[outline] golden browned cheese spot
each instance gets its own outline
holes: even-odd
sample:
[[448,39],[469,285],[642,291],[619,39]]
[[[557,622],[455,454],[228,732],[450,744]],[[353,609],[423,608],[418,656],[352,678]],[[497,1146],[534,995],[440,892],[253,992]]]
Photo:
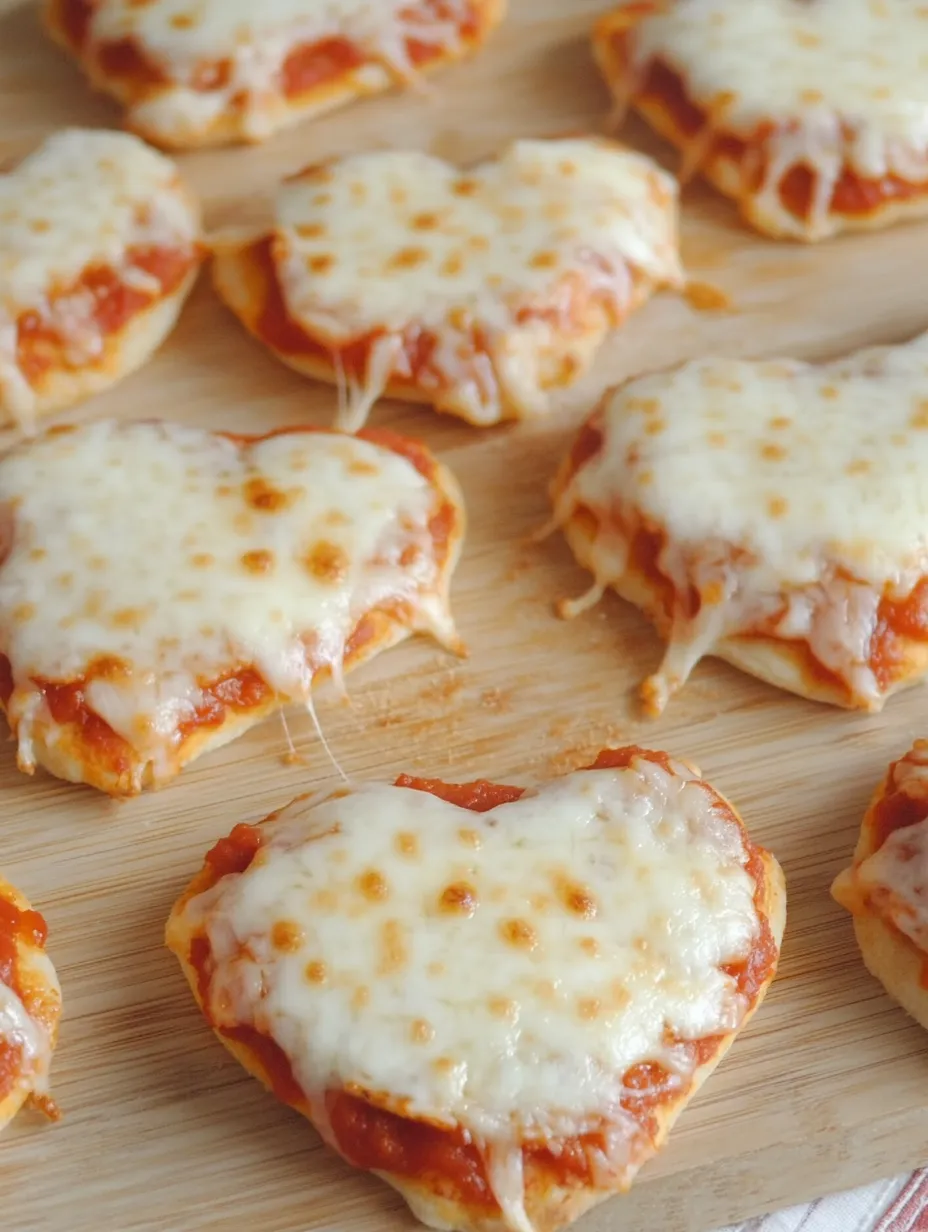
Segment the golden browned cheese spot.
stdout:
[[869,460],[865,459],[853,459],[845,468],[845,473],[851,476],[865,474],[871,470],[871,464]]
[[314,899],[315,904],[318,909],[325,911],[331,911],[335,910],[338,904],[338,897],[335,891],[329,888],[324,888],[316,892]]
[[801,30],[797,30],[795,36],[795,41],[801,46],[808,48],[814,48],[820,46],[822,41],[820,36],[810,31]]
[[194,588],[186,588],[175,592],[174,599],[179,602],[188,602],[192,603],[199,602],[202,598],[202,592]]
[[511,918],[500,923],[499,930],[504,941],[516,948],[532,951],[538,943],[537,933],[528,921],[518,918]]
[[72,586],[74,579],[73,573],[65,572],[56,577],[55,581],[58,586],[64,589],[70,588]]
[[243,490],[245,501],[253,509],[261,512],[274,513],[279,512],[286,508],[292,503],[290,494],[276,487],[260,477],[254,477],[245,482]]
[[190,564],[197,568],[207,568],[211,566],[216,562],[213,554],[200,552],[193,555],[190,559]]
[[479,182],[473,178],[465,177],[461,177],[452,184],[452,191],[455,195],[462,196],[474,196],[479,190]]
[[50,221],[43,219],[35,219],[30,224],[30,229],[37,234],[43,234],[49,231],[51,226]]
[[722,311],[730,307],[730,302],[727,295],[719,288],[707,283],[696,281],[689,281],[684,290],[685,297],[690,305],[697,310],[710,312],[715,311]]
[[784,498],[776,496],[769,499],[768,504],[768,512],[771,518],[778,519],[782,518],[788,510],[788,502]]
[[309,270],[314,274],[323,275],[329,272],[335,266],[335,257],[331,254],[317,254],[309,258],[308,263]]
[[242,566],[249,572],[260,574],[270,572],[274,565],[274,557],[272,551],[265,549],[258,549],[245,552],[241,558]]
[[389,885],[381,873],[376,870],[367,870],[358,877],[357,885],[360,893],[369,901],[383,901],[389,897]]
[[592,997],[583,997],[578,999],[577,1008],[578,1014],[581,1019],[587,1021],[595,1020],[599,1016],[602,1006],[601,1002],[598,998]]
[[725,447],[727,440],[726,436],[723,432],[717,431],[712,431],[707,434],[707,441],[712,447],[719,448]]
[[643,936],[637,936],[633,942],[633,948],[640,953],[644,953],[648,951],[649,947],[649,942],[647,938]]
[[530,899],[530,906],[533,912],[537,914],[542,914],[546,911],[552,901],[548,895],[540,894],[533,894]]
[[480,849],[482,842],[480,835],[476,830],[469,828],[462,828],[458,830],[458,838],[464,845],[476,849]]
[[399,973],[406,966],[408,959],[408,955],[403,927],[399,920],[392,919],[385,922],[381,931],[381,955],[378,973],[386,975]]
[[326,228],[322,223],[316,222],[305,224],[298,224],[295,228],[296,233],[302,238],[309,239],[317,239],[323,237],[326,233]]
[[820,90],[812,88],[807,88],[800,91],[800,100],[804,103],[813,105],[820,103],[824,100],[824,96]]
[[644,434],[656,436],[664,432],[666,428],[666,421],[658,417],[648,419],[644,426]]
[[551,979],[544,979],[536,982],[534,986],[536,994],[540,999],[550,1002],[556,1001],[558,992],[556,984]]
[[890,440],[893,445],[899,448],[905,447],[908,443],[908,437],[903,433],[894,433],[890,435]]
[[428,260],[429,254],[426,249],[419,247],[405,247],[394,254],[388,263],[387,269],[412,269]]
[[631,1003],[632,999],[632,995],[627,987],[619,980],[615,980],[610,987],[610,999],[612,1007],[619,1010],[623,1009]]
[[434,1029],[430,1023],[423,1019],[417,1019],[412,1022],[410,1029],[410,1036],[413,1042],[424,1044],[429,1043],[434,1037]]
[[426,231],[435,229],[440,225],[441,217],[438,213],[429,211],[417,214],[412,220],[413,229]]
[[34,604],[30,602],[18,604],[13,610],[13,621],[16,623],[25,623],[35,618],[37,610]]
[[827,400],[834,400],[838,398],[840,392],[837,386],[830,384],[826,384],[821,387],[820,392],[821,397]]
[[656,415],[660,413],[661,409],[661,404],[659,399],[652,397],[640,398],[642,397],[633,396],[627,400],[626,406],[629,411],[639,412],[645,415]]
[[408,858],[413,858],[417,856],[419,851],[419,846],[417,836],[408,832],[398,832],[395,838],[395,849],[402,855]]
[[928,400],[923,399],[918,402],[914,411],[909,421],[909,426],[914,429],[928,429]]
[[303,929],[295,922],[291,920],[280,920],[274,923],[271,934],[271,941],[275,949],[283,953],[295,953],[300,949],[304,939]]
[[646,487],[652,485],[654,481],[654,473],[650,470],[644,470],[638,474],[637,480],[639,487]]
[[590,957],[597,957],[601,954],[599,942],[593,937],[589,936],[585,936],[580,939],[578,944],[583,952]]
[[361,985],[355,991],[352,997],[352,1008],[357,1011],[365,1009],[369,1005],[370,999],[370,991],[368,987]]
[[367,198],[368,192],[367,185],[360,181],[356,181],[351,184],[350,191],[353,199],[358,202],[364,202]]
[[539,251],[532,256],[529,263],[530,268],[539,269],[547,269],[555,267],[558,261],[557,254],[551,251]]
[[453,254],[445,260],[440,268],[440,273],[445,276],[455,276],[461,273],[464,267],[464,262],[459,254]]
[[784,430],[789,428],[792,423],[792,419],[787,416],[775,416],[769,420],[768,426],[773,430]]
[[467,242],[467,246],[475,251],[487,251],[490,247],[490,241],[488,237],[484,235],[477,234],[470,237]]
[[335,585],[343,581],[347,574],[349,562],[347,554],[343,548],[328,541],[320,540],[310,549],[305,558],[305,564],[308,571],[320,582]]
[[577,167],[575,163],[569,160],[562,160],[558,165],[558,169],[561,174],[567,177],[573,176],[577,172]]
[[305,978],[309,983],[320,985],[325,983],[327,979],[327,969],[325,963],[318,960],[308,962],[304,970]]
[[761,448],[761,455],[765,460],[778,461],[786,457],[788,452],[782,445],[767,442]]
[[445,965],[439,962],[431,962],[427,968],[427,974],[435,978],[439,977],[445,974]]
[[715,580],[708,583],[700,591],[702,602],[708,605],[716,605],[721,603],[725,597],[725,590],[723,585],[719,580]]
[[442,912],[472,917],[476,912],[479,902],[475,888],[467,882],[459,881],[446,886],[439,899],[439,907]]
[[329,510],[322,519],[325,525],[334,526],[340,526],[347,525],[349,521],[348,516],[343,512],[339,510]]
[[490,1014],[494,1017],[507,1021],[514,1021],[518,1013],[518,1004],[509,998],[495,996],[488,999],[488,1007]]
[[195,23],[193,17],[188,14],[175,14],[170,19],[170,24],[173,28],[181,30],[192,28]]
[[40,548],[32,548],[29,553],[29,558],[34,561],[42,561],[47,555],[46,549]]
[[433,1063],[434,1069],[440,1073],[451,1073],[455,1068],[455,1063],[451,1057],[443,1056],[436,1059]]
[[591,920],[597,915],[598,906],[595,897],[589,889],[581,883],[572,881],[566,878],[557,878],[557,885],[558,893],[561,901],[568,911],[584,919]]
[[140,608],[127,607],[118,610],[112,614],[112,624],[118,628],[130,628],[135,627],[141,623],[145,618],[145,614],[144,610]]
[[348,464],[347,468],[348,474],[359,475],[375,475],[379,474],[379,469],[376,464],[364,459],[354,459]]

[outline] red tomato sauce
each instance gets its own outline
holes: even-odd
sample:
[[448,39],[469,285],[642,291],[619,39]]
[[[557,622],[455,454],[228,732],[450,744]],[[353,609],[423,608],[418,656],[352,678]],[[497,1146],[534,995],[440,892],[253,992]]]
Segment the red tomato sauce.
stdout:
[[[874,850],[878,850],[895,831],[920,823],[928,816],[928,799],[916,798],[891,786],[873,808],[871,822],[871,831]],[[891,785],[893,771],[900,762],[894,762],[890,768],[888,781]]]
[[[347,1160],[359,1167],[419,1178],[443,1196],[496,1212],[499,1208],[491,1188],[481,1152],[465,1130],[440,1127],[397,1114],[347,1091],[331,1090],[326,1095],[326,1106],[336,1143]],[[544,1182],[564,1185],[591,1183],[593,1151],[605,1149],[602,1134],[593,1132],[548,1144],[528,1143],[523,1148],[526,1181],[539,1174]],[[655,1108],[681,1094],[667,1070],[655,1062],[646,1062],[630,1068],[624,1076],[623,1108],[635,1118],[644,1135],[653,1136],[657,1129]],[[764,871],[759,851],[743,835],[749,858],[746,869],[755,881],[755,902],[763,922],[761,936],[747,962],[726,969],[744,996],[753,1001],[776,961],[776,947],[763,911],[765,890]],[[430,793],[459,806],[479,813],[520,798],[526,789],[481,781],[457,784],[400,775],[396,786]],[[280,1100],[295,1106],[305,1105],[305,1094],[297,1085],[287,1058],[275,1043],[250,1028],[222,1029],[222,1033],[251,1047]],[[215,877],[247,868],[260,844],[260,828],[239,825],[207,855],[207,865]],[[667,753],[631,747],[602,750],[589,769],[626,768],[638,757],[652,761],[673,772]],[[198,973],[201,1002],[208,1007],[212,961],[208,940],[201,936],[191,943],[190,961]],[[676,1043],[689,1050],[698,1065],[710,1059],[719,1043],[717,1037]]]
[[[831,211],[849,217],[871,215],[888,201],[902,200],[928,192],[928,183],[910,183],[896,175],[888,174],[875,179],[864,177],[845,163],[833,189],[830,204]],[[661,61],[655,60],[650,67],[639,96],[660,105],[672,119],[676,129],[685,137],[694,138],[703,131],[707,112],[690,98],[680,75]],[[797,218],[805,220],[809,217],[815,190],[817,172],[805,164],[796,164],[783,176],[778,186],[778,194],[783,205]],[[705,155],[706,160],[720,156],[741,163],[751,143],[733,134],[720,132]],[[755,173],[755,190],[763,181],[766,167],[760,162]],[[755,135],[754,142],[762,147],[766,132],[762,126]]]
[[[24,990],[19,980],[17,948],[19,944],[43,947],[47,937],[47,924],[40,913],[30,909],[23,910],[10,900],[0,895],[0,982],[12,989],[23,1000]],[[22,1059],[22,1046],[18,1043],[0,1038],[0,1101],[12,1088],[18,1075]]]

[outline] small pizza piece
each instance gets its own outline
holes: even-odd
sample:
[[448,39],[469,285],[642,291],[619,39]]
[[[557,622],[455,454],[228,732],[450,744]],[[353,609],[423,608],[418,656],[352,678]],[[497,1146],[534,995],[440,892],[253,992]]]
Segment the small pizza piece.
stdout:
[[450,649],[459,649],[447,596],[463,535],[464,513],[455,479],[420,445],[385,432],[353,437],[303,427],[250,438],[167,423],[105,421],[76,428],[56,428],[0,459],[0,700],[18,744],[18,765],[29,774],[38,764],[67,780],[85,782],[113,795],[129,795],[169,780],[198,755],[229,741],[287,703],[312,707],[312,689],[328,676],[339,686],[344,672],[415,632],[429,633]]
[[357,155],[307,169],[284,183],[277,199],[276,224],[269,232],[219,243],[213,267],[217,290],[250,331],[284,361],[304,374],[336,383],[350,395],[338,424],[356,430],[380,395],[422,402],[481,426],[546,413],[555,394],[585,372],[605,337],[659,286],[682,284],[677,247],[676,183],[644,156],[596,139],[519,141],[494,160],[466,172],[422,152],[394,151]]
[[202,261],[199,209],[172,162],[128,134],[69,128],[53,135],[22,161],[0,175],[0,427],[34,428],[36,419],[107,388],[146,362],[172,329]]
[[903,758],[891,764],[864,817],[851,867],[839,874],[832,888],[833,897],[852,914],[855,933],[866,967],[921,1025],[928,1030],[928,740],[917,740]]
[[261,0],[46,0],[45,23],[55,40],[78,59],[94,87],[116,98],[126,110],[129,127],[159,145],[179,148],[264,139],[284,127],[394,86],[414,86],[427,74],[478,50],[504,15],[506,0]]
[[237,1059],[286,1103],[303,1113],[347,1162],[376,1173],[401,1192],[418,1218],[432,1227],[473,1232],[556,1232],[599,1201],[628,1189],[640,1166],[660,1149],[677,1117],[757,1008],[774,976],[785,916],[783,873],[772,856],[751,842],[735,809],[693,770],[658,752],[627,748],[604,751],[589,768],[529,790],[481,782],[453,785],[403,776],[393,785],[360,785],[300,798],[259,826],[239,825],[217,845],[170,915],[166,936],[211,1027]]
[[576,614],[610,587],[647,613],[669,645],[660,671],[642,686],[647,709],[658,714],[704,655],[713,654],[783,689],[840,706],[878,711],[892,692],[922,680],[928,672],[928,495],[922,478],[928,462],[928,334],[904,346],[863,350],[830,364],[706,359],[630,382],[607,395],[581,432],[553,485],[555,513],[579,562],[594,574],[595,585],[583,600],[561,604],[561,615]]
[[46,921],[13,886],[0,877],[0,1131],[8,1124],[24,1104],[31,1103],[52,1120],[58,1120],[59,1112],[49,1093],[48,1079],[61,1011],[61,994],[55,970],[44,949],[47,933]]
[[631,0],[598,22],[593,43],[599,65],[621,108],[630,104],[683,154],[683,176],[698,172],[737,203],[744,218],[758,230],[774,236],[814,242],[843,231],[875,228],[928,214],[928,7],[905,0]]

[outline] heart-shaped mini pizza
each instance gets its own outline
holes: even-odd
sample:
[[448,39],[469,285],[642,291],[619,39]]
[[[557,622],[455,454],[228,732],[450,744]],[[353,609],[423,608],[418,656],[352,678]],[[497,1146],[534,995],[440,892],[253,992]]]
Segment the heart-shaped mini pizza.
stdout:
[[757,362],[710,358],[629,382],[607,396],[581,433],[552,488],[556,514],[580,563],[594,572],[595,586],[580,608],[610,587],[643,609],[669,643],[661,670],[643,686],[648,707],[658,713],[704,655],[713,654],[783,688],[838,705],[878,711],[892,691],[921,680],[928,671],[928,496],[922,476],[928,460],[928,334],[904,346],[864,350],[823,366],[784,360]]
[[660,285],[679,285],[676,183],[646,157],[602,140],[518,141],[495,160],[466,171],[419,151],[394,151],[357,155],[311,168],[285,182],[278,194],[276,224],[267,233],[218,243],[213,273],[220,294],[252,333],[297,371],[339,384],[348,398],[338,425],[352,430],[362,425],[374,401],[383,394],[425,403],[479,425],[545,414],[557,392],[583,375],[607,334]]
[[685,175],[698,170],[719,189],[736,200],[744,217],[760,230],[773,235],[814,241],[845,230],[879,227],[928,212],[928,8],[908,0],[632,0],[599,21],[594,39],[597,61],[622,108],[630,101],[654,128],[683,152]]
[[839,875],[831,890],[837,901],[852,913],[855,933],[866,967],[920,1024],[928,1030],[928,876],[928,741],[918,740],[905,756],[891,764],[864,817],[852,866]]
[[385,432],[356,437],[302,428],[247,438],[166,423],[102,423],[52,430],[0,459],[0,700],[18,743],[18,766],[30,773],[38,763],[64,779],[86,782],[117,796],[160,785],[202,752],[225,743],[286,703],[310,705],[313,688],[415,632],[428,632],[451,649],[457,646],[447,595],[463,534],[464,514],[456,483],[422,446]]
[[58,1118],[57,1107],[49,1096],[48,1079],[61,1010],[61,995],[55,970],[44,949],[48,928],[41,914],[33,909],[21,893],[0,877],[0,1131],[25,1103],[31,1103],[53,1120]]
[[311,1119],[329,1145],[357,1167],[373,1170],[398,1189],[425,1224],[468,1232],[554,1232],[600,1200],[627,1189],[640,1166],[662,1146],[672,1124],[757,1008],[775,972],[785,915],[783,875],[773,856],[751,843],[735,810],[694,771],[660,753],[628,748],[603,752],[591,767],[529,790],[481,782],[459,785],[401,777],[396,784],[356,785],[296,801],[258,826],[239,825],[215,847],[170,916],[166,936],[208,1021],[231,1052],[283,1100]]
[[196,276],[201,259],[199,209],[172,162],[127,134],[70,128],[56,133],[0,178],[0,426],[34,427],[36,418],[103,390],[142,365],[170,332]]
[[413,86],[426,73],[477,51],[504,15],[504,0],[258,0],[46,0],[45,23],[55,39],[78,59],[95,87],[112,95],[126,108],[129,125],[148,139],[168,147],[190,147],[234,141],[258,141],[299,120],[330,110],[356,97],[378,93],[394,85]]

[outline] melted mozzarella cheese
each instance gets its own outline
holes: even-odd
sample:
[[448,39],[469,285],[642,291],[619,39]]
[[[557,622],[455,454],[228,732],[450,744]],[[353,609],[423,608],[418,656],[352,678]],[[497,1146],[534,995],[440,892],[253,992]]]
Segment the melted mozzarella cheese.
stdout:
[[254,667],[282,700],[309,702],[313,671],[327,664],[338,677],[347,639],[362,616],[381,605],[398,605],[409,613],[403,621],[450,644],[455,636],[447,604],[448,578],[436,560],[429,522],[440,501],[435,489],[406,458],[369,442],[327,433],[283,432],[243,447],[216,433],[170,424],[102,422],[39,438],[0,460],[0,505],[12,510],[13,544],[0,570],[0,651],[10,659],[16,688],[7,710],[19,737],[21,765],[30,766],[30,733],[35,720],[49,717],[34,678],[64,682],[84,676],[98,659],[117,659],[126,670],[92,678],[85,692],[87,704],[136,749],[140,757],[156,760],[178,743],[178,724],[193,719],[205,686],[243,667]]
[[[416,75],[408,45],[411,40],[456,56],[463,48],[462,29],[472,14],[471,0],[363,0],[265,0],[257,5],[251,0],[165,0],[141,5],[133,0],[106,0],[95,7],[90,24],[91,39],[105,43],[131,38],[177,88],[165,92],[149,91],[133,111],[143,125],[175,138],[177,128],[205,129],[231,107],[241,109],[246,135],[257,139],[268,135],[276,125],[267,104],[284,96],[282,73],[288,57],[296,48],[338,41],[348,42],[367,61],[387,69],[394,78],[407,81]],[[204,73],[204,67],[222,64],[223,72]]]
[[76,286],[85,270],[109,267],[132,286],[157,292],[160,285],[131,264],[131,247],[189,248],[200,233],[197,213],[182,186],[175,165],[129,134],[68,128],[54,134],[10,172],[0,176],[0,405],[28,425],[36,396],[17,362],[17,323],[25,313],[35,313],[46,327],[62,335],[70,363],[76,366],[95,360],[103,350],[103,338],[94,318],[96,302],[92,291]]
[[[275,251],[287,309],[311,334],[335,345],[371,332],[384,331],[368,367],[366,396],[346,426],[357,427],[371,402],[382,393],[391,377],[416,376],[419,388],[437,404],[481,423],[497,422],[507,403],[523,416],[547,411],[552,389],[576,378],[588,364],[608,329],[619,323],[634,304],[641,285],[679,284],[675,183],[647,158],[601,141],[578,140],[516,142],[498,159],[467,172],[424,153],[395,151],[358,155],[311,170],[284,183],[278,198]],[[423,372],[410,374],[403,336],[431,334],[436,342]]]
[[797,163],[812,166],[819,173],[808,230],[815,236],[830,233],[828,214],[832,194],[845,164],[867,178],[879,179],[892,173],[917,184],[928,178],[928,9],[909,0],[679,0],[666,11],[636,25],[633,40],[639,71],[655,56],[681,73],[691,98],[714,113],[720,128],[751,138],[760,126],[773,122],[774,130],[764,141],[768,157],[758,194],[764,206],[791,234],[807,229],[784,208],[777,192],[783,176]]
[[563,524],[580,505],[593,509],[604,522],[594,547],[596,580],[602,585],[620,584],[626,573],[631,535],[642,522],[662,528],[667,538],[656,563],[681,596],[694,585],[704,599],[696,620],[675,620],[668,655],[654,686],[660,699],[683,681],[696,662],[726,639],[764,625],[785,639],[805,638],[819,662],[843,678],[860,704],[877,706],[883,695],[869,659],[880,597],[904,598],[928,571],[928,497],[922,477],[928,462],[928,334],[904,346],[862,351],[828,365],[707,359],[625,384],[605,402],[602,451],[580,469],[557,499],[557,516]]
[[469,1131],[484,1154],[488,1175],[512,1227],[526,1228],[521,1175],[521,1143],[575,1136],[610,1121],[601,1179],[604,1185],[626,1184],[651,1149],[646,1133],[620,1105],[628,1068],[650,1060],[666,1067],[670,1091],[684,1097],[697,1062],[681,1042],[736,1031],[749,1007],[723,966],[746,960],[761,934],[743,832],[707,786],[684,768],[637,758],[629,769],[578,772],[526,793],[522,798],[479,815],[419,791],[383,785],[361,786],[325,799],[299,799],[264,826],[264,843],[251,866],[188,901],[168,927],[185,951],[191,936],[206,932],[216,964],[205,1009],[216,1026],[252,1025],[277,1041],[315,1109],[324,1091],[357,1085],[410,1116]]

